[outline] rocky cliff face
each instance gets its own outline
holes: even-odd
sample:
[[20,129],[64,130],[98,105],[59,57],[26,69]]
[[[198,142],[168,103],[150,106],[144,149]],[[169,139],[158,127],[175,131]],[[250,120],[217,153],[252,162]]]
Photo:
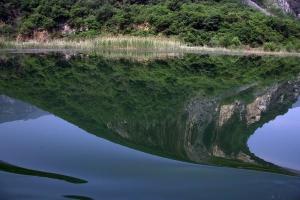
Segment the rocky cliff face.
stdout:
[[267,10],[271,10],[273,8],[277,8],[281,10],[285,13],[293,15],[298,18],[300,18],[300,1],[298,0],[245,0],[244,2],[248,5],[262,12],[267,15],[273,15]]
[[300,20],[300,1],[298,0],[288,0],[288,2],[290,6],[290,7],[292,10]]
[[291,7],[289,2],[286,0],[277,0],[273,2],[275,3],[274,4],[280,8],[280,9],[286,13],[294,13],[294,12]]
[[297,17],[298,18],[300,18],[300,1],[298,0],[273,0],[275,5],[276,6],[284,12],[287,13],[291,14]]

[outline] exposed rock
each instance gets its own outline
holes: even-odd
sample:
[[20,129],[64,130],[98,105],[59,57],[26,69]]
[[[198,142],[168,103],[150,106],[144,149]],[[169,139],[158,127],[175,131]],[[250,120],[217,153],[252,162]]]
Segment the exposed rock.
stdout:
[[238,102],[237,100],[234,104],[224,105],[221,106],[220,109],[218,124],[220,127],[228,121],[232,116],[236,110],[237,108],[240,104],[239,100]]
[[286,0],[277,0],[277,5],[280,9],[286,13],[292,13],[290,14],[294,13],[289,4]]
[[67,24],[63,24],[61,28],[61,34],[64,36],[75,34],[76,30],[73,28],[71,28],[71,26]]
[[61,53],[66,61],[68,61],[74,57],[77,56],[83,57],[86,56],[87,58],[87,55],[79,54],[77,52],[69,51],[65,51]]
[[128,139],[130,138],[128,133],[122,129],[120,129],[116,128],[115,131],[122,137]]
[[145,31],[149,31],[151,28],[150,24],[147,22],[146,22],[139,24],[135,24],[134,27],[136,30]]
[[271,15],[273,14],[268,11],[272,8],[277,8],[283,11],[284,13],[291,14],[299,18],[300,18],[300,1],[298,0],[266,0],[262,1],[252,0],[243,0],[244,3],[248,5],[257,10],[258,10],[267,15]]
[[111,122],[107,123],[107,127],[114,130],[115,132],[123,138],[129,139],[130,137],[126,129],[127,122],[125,120],[121,122],[120,122],[116,124],[115,124]]
[[33,34],[33,40],[37,41],[38,42],[47,42],[49,39],[49,32],[45,30],[36,30],[38,31],[34,31]]
[[225,158],[226,156],[224,152],[223,152],[219,146],[215,145],[214,147],[213,145],[212,151],[212,155],[216,157],[218,157]]
[[28,35],[22,34],[18,34],[16,38],[16,39],[18,42],[22,42],[30,40],[30,37]]
[[252,159],[251,158],[250,156],[242,152],[238,152],[240,153],[236,156],[236,159],[240,160],[246,163],[254,163],[256,162]]
[[298,0],[288,0],[290,7],[294,12],[299,19],[300,19],[300,1]]
[[271,99],[271,95],[269,94],[267,94],[256,98],[254,102],[248,105],[247,104],[246,111],[247,109],[246,118],[247,124],[252,124],[260,120],[261,118],[262,113],[265,112],[269,104]]
[[83,26],[79,28],[78,31],[80,32],[89,31],[89,28],[87,26]]

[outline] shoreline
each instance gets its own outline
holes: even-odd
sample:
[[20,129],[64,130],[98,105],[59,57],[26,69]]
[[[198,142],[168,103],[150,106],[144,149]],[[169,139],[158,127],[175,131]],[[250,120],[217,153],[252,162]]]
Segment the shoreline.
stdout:
[[118,36],[114,36],[110,37],[106,36],[92,39],[80,40],[70,40],[62,39],[60,40],[56,39],[45,42],[40,42],[33,40],[24,42],[14,41],[8,41],[0,38],[0,52],[13,52],[11,53],[31,52],[92,52],[132,52],[159,53],[174,53],[183,54],[187,53],[200,54],[233,55],[242,55],[246,56],[248,55],[267,56],[300,57],[300,52],[276,51],[267,51],[260,48],[245,48],[241,47],[233,48],[213,47],[203,46],[190,46],[174,39],[155,37]]

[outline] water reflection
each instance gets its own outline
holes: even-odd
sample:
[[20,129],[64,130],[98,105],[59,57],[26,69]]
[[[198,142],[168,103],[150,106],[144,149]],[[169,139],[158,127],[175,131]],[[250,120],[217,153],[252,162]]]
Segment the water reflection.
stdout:
[[48,113],[37,108],[36,107],[18,100],[16,100],[4,95],[0,95],[0,124],[6,122],[18,120],[23,120],[34,119],[44,115],[47,115]]
[[[6,174],[0,172],[7,191],[10,186],[17,188],[23,187],[25,183],[9,181],[22,174],[36,176],[45,172],[44,177],[49,177],[48,172],[64,177],[74,177],[79,180],[87,180],[86,184],[80,184],[80,192],[72,184],[58,183],[59,187],[54,190],[51,197],[80,198],[96,198],[100,196],[107,199],[121,198],[124,194],[136,199],[146,196],[133,192],[138,190],[152,197],[160,197],[165,195],[169,198],[178,199],[199,197],[199,193],[206,194],[212,199],[229,198],[244,198],[245,191],[253,190],[249,198],[275,199],[284,196],[295,200],[299,195],[299,179],[294,177],[189,164],[185,162],[265,171],[293,175],[297,174],[297,167],[284,165],[267,158],[248,147],[247,142],[251,135],[261,135],[254,132],[278,116],[287,112],[295,103],[299,95],[300,79],[295,75],[300,72],[298,60],[293,58],[284,59],[261,57],[233,57],[188,55],[178,58],[139,61],[124,59],[109,59],[99,56],[73,56],[67,59],[59,54],[22,55],[10,55],[1,59],[0,92],[5,95],[0,96],[1,117],[0,132],[0,158],[14,168],[7,172],[29,170],[25,173]],[[26,183],[39,182],[36,187],[46,191],[47,196],[52,188],[46,186],[49,182],[32,177],[25,179]],[[228,185],[239,188],[238,192],[225,192]],[[286,121],[299,118],[298,112]],[[273,139],[260,140],[265,144]],[[34,197],[37,192],[29,191]],[[299,167],[299,159],[294,161]],[[296,148],[294,156],[300,150]],[[174,195],[174,188],[179,194]],[[215,193],[215,189],[223,192]],[[156,181],[163,185],[157,186]],[[15,99],[20,99],[29,103],[23,102]],[[276,190],[279,186],[283,190]],[[273,145],[272,150],[278,147]],[[295,144],[300,143],[295,139]]]
[[[267,162],[251,153],[248,148],[247,141],[256,129],[280,114],[286,112],[297,99],[300,83],[296,76],[291,81],[283,78],[291,76],[298,68],[298,60],[293,58],[284,59],[261,57],[247,57],[203,56],[189,55],[176,59],[156,60],[141,62],[134,60],[119,59],[113,60],[98,56],[87,56],[81,55],[67,58],[59,54],[46,55],[42,54],[35,55],[27,54],[17,56],[11,55],[2,59],[2,76],[0,87],[4,94],[23,99],[68,121],[95,135],[125,146],[165,157],[197,163],[265,170],[282,173],[288,173],[286,170]],[[7,116],[9,97],[2,96],[4,108],[2,112]],[[46,122],[41,121],[42,127],[46,127]],[[29,113],[34,113],[27,105]],[[279,82],[278,77],[283,79]]]
[[300,141],[300,126],[299,122],[300,112],[300,107],[298,107],[300,100],[298,100],[288,112],[283,115],[277,117],[273,120],[265,124],[254,133],[250,138],[248,142],[251,151],[257,156],[267,161],[283,167],[298,171],[299,174],[300,170],[300,155],[299,157],[300,149],[299,143]]
[[[131,199],[159,199],[163,197],[169,199],[196,199],[200,198],[218,199],[222,198],[235,199],[253,199],[257,198],[270,199],[279,199],[283,197],[290,199],[298,199],[300,183],[300,178],[251,171],[195,165],[162,158],[121,146],[92,135],[73,125],[53,115],[47,115],[34,119],[13,121],[0,124],[0,158],[6,161],[23,167],[19,167],[1,162],[0,174],[1,196],[5,199],[20,199],[24,198],[35,199],[97,199],[101,197],[105,199],[121,199],[125,196]],[[245,198],[245,193],[250,191],[252,193]],[[233,192],[232,188],[237,188]],[[44,171],[56,172],[50,173]]]
[[44,172],[35,170],[28,169],[12,165],[12,164],[7,163],[0,161],[0,171],[10,172],[10,173],[26,175],[33,176],[41,177],[45,177],[53,179],[62,180],[72,183],[77,184],[87,183],[87,181],[80,179],[68,176],[52,173],[48,172]]
[[70,199],[85,200],[92,200],[92,198],[84,196],[72,195],[64,195],[65,198]]

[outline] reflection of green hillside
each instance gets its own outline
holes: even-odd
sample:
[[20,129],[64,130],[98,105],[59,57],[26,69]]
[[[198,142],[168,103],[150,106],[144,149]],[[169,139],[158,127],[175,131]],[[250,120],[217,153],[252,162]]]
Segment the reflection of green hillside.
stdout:
[[[76,56],[67,61],[60,55],[25,55],[11,56],[1,58],[0,92],[12,97],[27,101],[68,121],[96,135],[127,146],[158,155],[193,162],[231,166],[273,171],[281,170],[254,157],[249,151],[246,145],[247,138],[254,132],[256,128],[285,110],[292,104],[294,98],[287,98],[278,108],[277,93],[284,93],[288,96],[288,90],[278,90],[273,94],[274,100],[259,121],[250,125],[238,118],[239,107],[233,115],[221,128],[216,125],[219,118],[218,110],[222,104],[231,104],[238,99],[245,106],[255,100],[255,98],[268,90],[267,85],[271,85],[297,74],[300,70],[297,58],[239,57],[205,56],[188,55],[177,59],[159,60],[139,62],[122,59],[116,60],[110,60],[97,56]],[[239,152],[247,155],[254,162],[240,159]],[[222,156],[215,155],[213,148],[222,148]]]

